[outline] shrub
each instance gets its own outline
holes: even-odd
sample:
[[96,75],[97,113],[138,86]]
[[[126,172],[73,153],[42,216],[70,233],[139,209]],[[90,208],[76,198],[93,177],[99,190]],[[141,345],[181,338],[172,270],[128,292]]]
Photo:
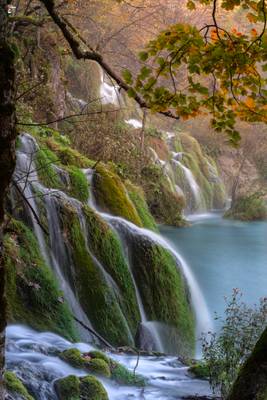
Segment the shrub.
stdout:
[[211,387],[214,391],[220,391],[222,399],[227,399],[231,387],[237,376],[240,368],[248,358],[253,349],[267,322],[267,298],[260,299],[259,304],[251,307],[242,302],[242,294],[238,289],[234,289],[231,298],[227,302],[225,313],[225,318],[222,322],[222,326],[219,333],[210,333],[202,338],[202,343],[203,357],[208,369],[208,376]]
[[263,197],[263,193],[259,192],[255,193],[237,198],[232,207],[226,212],[224,216],[225,218],[241,220],[248,221],[259,220],[263,220],[267,219],[267,209],[266,202]]

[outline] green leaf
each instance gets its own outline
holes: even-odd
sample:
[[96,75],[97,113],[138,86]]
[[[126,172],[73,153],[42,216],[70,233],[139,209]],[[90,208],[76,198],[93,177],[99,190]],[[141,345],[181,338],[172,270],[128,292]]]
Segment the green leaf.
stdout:
[[143,51],[139,53],[139,59],[144,62],[148,59],[148,53]]
[[122,73],[123,77],[123,78],[127,84],[132,84],[133,82],[133,80],[131,72],[127,69],[125,71],[124,69]]

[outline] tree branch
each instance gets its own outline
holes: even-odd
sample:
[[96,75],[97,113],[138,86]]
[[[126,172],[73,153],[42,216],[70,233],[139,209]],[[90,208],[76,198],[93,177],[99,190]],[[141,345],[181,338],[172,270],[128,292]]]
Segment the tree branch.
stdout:
[[[72,30],[69,25],[58,13],[55,8],[54,0],[39,0],[44,5],[55,24],[58,26],[69,45],[73,53],[77,59],[90,60],[96,61],[103,69],[118,85],[121,88],[128,92],[130,88],[130,86],[124,82],[120,76],[110,67],[108,63],[104,60],[102,55],[96,51],[90,50],[85,51],[80,48],[80,42],[76,39],[74,34],[70,31]],[[133,97],[138,104],[142,108],[149,108],[144,99],[135,93]],[[176,119],[180,119],[170,111],[163,111],[159,114]]]

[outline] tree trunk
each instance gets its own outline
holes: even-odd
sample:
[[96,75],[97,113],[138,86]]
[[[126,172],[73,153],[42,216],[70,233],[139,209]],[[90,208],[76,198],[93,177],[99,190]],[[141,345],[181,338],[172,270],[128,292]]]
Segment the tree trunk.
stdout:
[[236,381],[233,386],[231,393],[228,400],[265,400],[267,397],[267,327],[259,340],[256,345],[251,355],[245,364],[242,368]]
[[16,136],[15,123],[15,105],[14,100],[15,78],[14,55],[12,49],[9,45],[8,34],[8,12],[7,14],[9,0],[0,0],[0,400],[4,399],[3,373],[5,357],[4,356],[6,317],[5,284],[5,269],[3,253],[3,242],[4,210],[5,196],[10,183],[15,164],[15,140]]

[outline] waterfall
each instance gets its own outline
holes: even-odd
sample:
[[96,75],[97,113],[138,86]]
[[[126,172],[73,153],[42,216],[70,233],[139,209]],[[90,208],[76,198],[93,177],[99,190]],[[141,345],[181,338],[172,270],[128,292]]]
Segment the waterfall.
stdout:
[[[59,211],[68,203],[75,210],[79,219],[88,252],[106,284],[120,304],[121,296],[119,287],[112,277],[90,250],[87,223],[82,208],[82,203],[76,199],[70,197],[65,193],[59,190],[45,188],[39,181],[34,161],[35,153],[39,150],[37,143],[30,135],[24,134],[21,138],[21,146],[17,153],[17,165],[15,175],[18,185],[25,195],[32,208],[28,210],[29,216],[40,247],[41,252],[48,265],[51,265],[57,276],[61,287],[74,315],[88,326],[92,326],[79,303],[74,282],[75,270],[70,253],[66,244],[62,230]],[[125,257],[132,280],[141,317],[140,331],[149,343],[150,348],[162,352],[164,351],[160,330],[157,322],[148,320],[136,280],[134,275],[130,257],[127,251],[128,241],[132,237],[135,241],[137,237],[159,245],[168,250],[176,261],[177,267],[182,272],[191,292],[191,299],[196,317],[198,334],[212,328],[212,326],[207,307],[197,283],[194,278],[189,267],[177,251],[159,235],[149,230],[138,227],[125,219],[101,212],[97,206],[93,191],[93,169],[84,169],[84,173],[87,178],[90,193],[88,204],[101,218],[105,220],[118,237],[123,245]],[[40,226],[36,220],[34,213],[38,216],[40,215],[39,204],[36,200],[37,193],[46,212],[49,235],[49,243],[48,243]],[[69,176],[65,170],[55,167],[63,182],[69,182]],[[125,322],[125,326],[128,332],[129,338],[133,339],[125,316],[119,306],[118,311]],[[83,337],[86,332],[82,331]]]
[[[199,186],[191,170],[184,165],[178,160],[174,158],[173,157],[172,161],[175,165],[179,167],[183,172],[191,191],[194,198],[195,203],[195,207],[196,209],[200,209],[202,201],[201,196],[201,191]],[[178,154],[180,153],[176,153],[176,155]]]
[[[155,345],[155,350],[163,353],[164,349],[159,335],[157,331],[154,327],[152,321],[148,321],[142,301],[140,293],[130,265],[129,258],[127,252],[127,243],[124,243],[124,253],[132,280],[135,290],[136,297],[138,305],[141,318],[141,329],[145,329],[153,340],[153,344]],[[121,237],[120,230],[117,226],[112,223],[112,216],[108,214],[101,212],[97,207],[92,188],[93,174],[95,172],[91,169],[85,169],[84,172],[88,180],[89,187],[90,193],[89,197],[88,204],[94,211],[104,219],[119,238],[123,241],[123,237]],[[152,348],[148,349],[152,351]],[[152,344],[150,342],[150,347]]]
[[139,129],[142,128],[142,124],[143,126],[142,122],[136,119],[128,119],[130,120],[125,120],[125,122],[129,125],[133,126],[135,129]]
[[[159,235],[147,229],[141,228],[126,220],[120,217],[115,216],[102,212],[98,209],[93,195],[92,184],[93,170],[86,170],[85,173],[89,180],[90,188],[90,206],[95,208],[94,209],[103,219],[107,221],[110,226],[114,228],[123,241],[123,231],[125,231],[131,235],[135,236],[139,236],[160,245],[172,254],[177,263],[177,268],[181,268],[190,290],[192,302],[196,318],[197,326],[197,335],[201,335],[203,332],[212,331],[213,325],[208,308],[200,288],[189,266],[180,254],[164,239]],[[156,328],[151,321],[148,323],[140,294],[130,267],[130,270],[136,291],[136,295],[139,305],[140,313],[142,317],[142,322],[152,333],[153,337],[159,348],[163,349],[160,336]]]
[[197,323],[197,334],[199,335],[204,332],[213,331],[213,325],[208,308],[200,288],[189,266],[183,258],[171,245],[171,244],[164,239],[160,235],[153,232],[147,229],[137,227],[137,226],[130,222],[120,217],[115,217],[108,214],[101,213],[101,216],[111,223],[117,230],[121,230],[125,229],[131,233],[136,236],[140,236],[160,245],[169,251],[173,256],[177,262],[177,268],[181,268],[182,271],[189,287],[192,300],[192,304],[194,309]]
[[[81,377],[89,374],[85,370],[73,367],[58,357],[57,353],[72,348],[76,348],[82,352],[90,352],[95,348],[85,343],[72,343],[54,333],[46,332],[41,333],[20,325],[7,326],[6,335],[6,368],[16,373],[36,400],[58,400],[54,384],[56,380],[71,375]],[[109,400],[124,400],[128,399],[137,400],[143,399],[148,400],[156,399],[167,400],[181,400],[186,397],[191,398],[197,394],[209,399],[212,394],[207,381],[194,378],[188,373],[188,369],[174,356],[158,357],[152,357],[140,356],[137,372],[146,378],[147,384],[145,388],[132,385],[128,385],[97,376],[107,391]],[[131,371],[135,370],[137,357],[131,354],[116,353],[107,355]],[[12,398],[19,399],[18,393],[14,398],[12,392]]]
[[[17,162],[14,177],[18,185],[31,207],[28,207],[28,211],[35,234],[38,241],[41,253],[48,265],[51,265],[57,276],[60,286],[69,305],[74,315],[91,328],[91,324],[81,307],[73,290],[62,272],[62,269],[71,269],[71,259],[67,255],[66,247],[63,241],[63,237],[60,231],[60,227],[56,202],[62,192],[46,188],[39,182],[36,168],[34,158],[39,147],[33,137],[27,134],[20,135],[20,148],[17,152]],[[43,232],[35,217],[34,212],[40,220],[40,213],[37,205],[35,192],[40,193],[46,209],[47,215],[50,244],[48,247]],[[85,339],[92,338],[87,331],[78,326],[81,336]]]
[[100,93],[101,103],[104,104],[112,104],[117,106],[119,105],[120,95],[118,91],[118,87],[117,86],[112,84],[112,81],[109,85],[105,80],[105,76],[102,70],[101,69],[101,74]]

